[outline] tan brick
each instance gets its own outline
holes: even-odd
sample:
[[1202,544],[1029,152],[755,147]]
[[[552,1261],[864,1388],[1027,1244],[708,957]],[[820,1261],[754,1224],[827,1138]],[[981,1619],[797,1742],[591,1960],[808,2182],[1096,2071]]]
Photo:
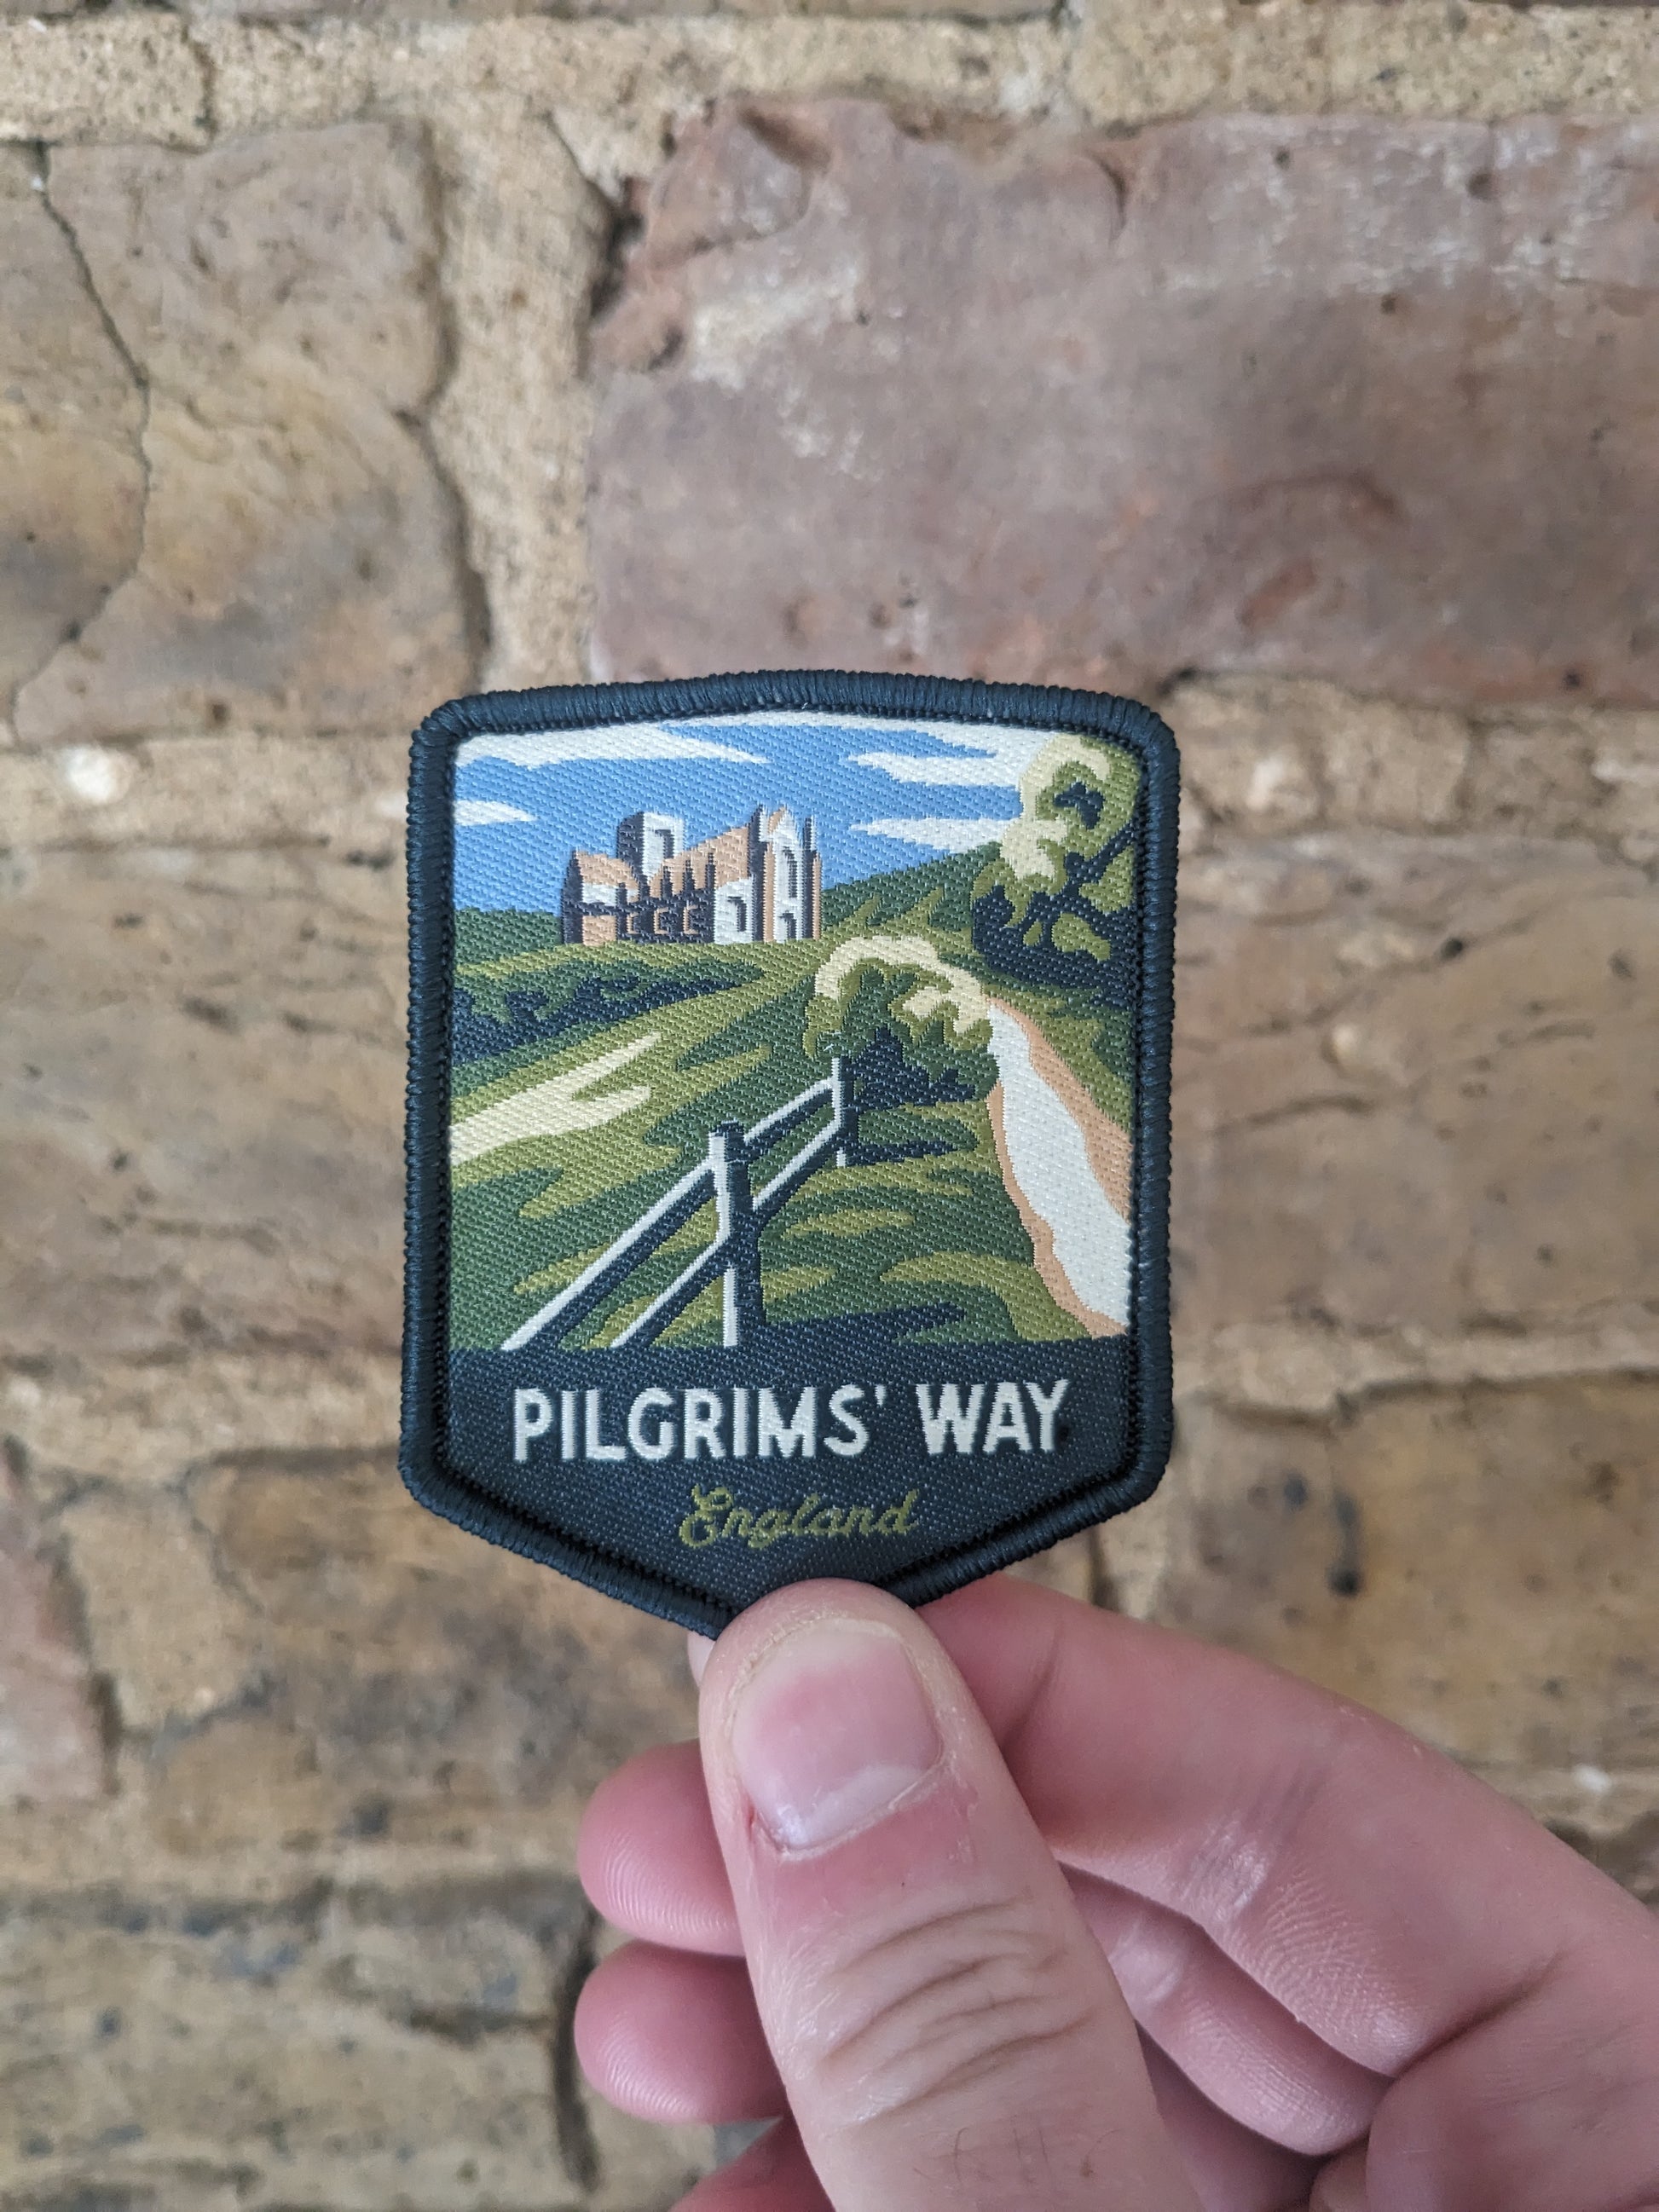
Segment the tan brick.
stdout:
[[1658,915],[1645,878],[1581,846],[1374,836],[1322,837],[1200,858],[1188,867],[1182,902],[1176,1079],[1176,1247],[1181,1328],[1190,1342],[1219,1328],[1300,1317],[1364,1329],[1540,1327],[1608,1304],[1651,1298],[1659,1255],[1650,1194],[1651,1101],[1631,1073],[1644,1064],[1659,975]]
[[70,1592],[42,1545],[40,1528],[21,1485],[7,1460],[0,1455],[0,1804],[76,1804],[97,1797],[104,1784],[102,1733],[88,1660],[76,1631]]
[[[749,18],[829,15],[854,19],[938,16],[938,0],[570,0],[562,12],[565,19],[623,18],[630,22],[655,16],[673,19],[705,17]],[[483,23],[530,12],[520,0],[368,0],[349,9],[335,0],[326,13],[349,14],[353,22],[378,20],[397,28],[427,21]],[[191,13],[207,19],[244,18],[259,22],[307,21],[320,12],[303,0],[191,0]],[[951,13],[969,21],[995,21],[1043,15],[1042,0],[962,0]]]
[[208,1545],[177,1499],[152,1496],[113,1497],[95,1493],[76,1502],[61,1516],[70,1561],[85,1607],[88,1635],[96,1664],[112,1686],[118,1711],[125,1727],[152,1731],[170,1722],[191,1722],[234,1699],[254,1680],[259,1665],[256,1626],[247,1605],[216,1571]]
[[15,849],[92,848],[133,844],[210,848],[309,844],[346,853],[384,851],[404,817],[408,737],[282,738],[240,732],[229,736],[167,738],[128,745],[67,745],[41,751],[0,750],[0,811],[8,847]]
[[131,367],[105,326],[72,247],[46,203],[36,164],[20,149],[0,149],[0,262],[6,269],[7,308],[0,325],[0,715],[9,713],[11,694],[88,618],[133,564],[139,542],[144,475],[138,447],[143,404]]
[[1645,865],[1659,858],[1659,719],[1636,718],[1618,735],[1608,734],[1596,747],[1590,770],[1597,784],[1609,793],[1607,823],[1632,858]]
[[[1652,125],[1571,125],[1540,118],[1498,127],[1227,117],[1069,145],[1036,131],[992,149],[908,132],[884,109],[828,101],[691,129],[653,187],[645,239],[598,345],[612,367],[594,442],[595,662],[619,676],[783,665],[885,666],[1142,690],[1184,667],[1321,675],[1365,690],[1424,697],[1598,697],[1635,703],[1659,695],[1659,650],[1642,546],[1659,444],[1647,432],[1659,269],[1644,211],[1659,150]],[[740,196],[745,129],[782,148],[805,179],[803,211],[688,253],[714,171]],[[1387,818],[1449,809],[1458,769],[1399,730],[1375,757],[1334,759],[1332,775]]]
[[[129,1896],[102,1911],[67,1902],[50,1917],[12,1917],[0,1937],[0,2006],[9,2068],[29,2082],[27,2098],[12,2100],[0,2155],[0,2185],[69,2184],[90,2172],[110,2179],[232,2173],[243,2204],[325,2204],[345,2212],[379,2212],[392,2201],[421,2212],[505,2206],[540,2212],[573,2202],[556,2152],[544,2020],[504,1997],[508,1978],[524,1973],[533,2003],[544,2002],[548,1966],[568,1940],[571,1904],[551,1891],[524,1899],[509,1939],[493,1899],[441,1892],[423,1902],[356,1897],[325,1910],[313,1896],[262,1908],[205,1902],[181,1910]],[[472,1953],[474,1971],[429,1992],[460,2002],[422,2003],[421,1921],[455,1960]],[[406,1957],[415,1987],[398,1974],[383,1970],[392,1954]],[[496,1981],[477,1978],[494,1961]]]
[[1088,0],[1069,76],[1073,95],[1090,115],[1121,125],[1212,107],[1290,112],[1349,109],[1400,115],[1498,118],[1556,107],[1606,114],[1638,112],[1654,105],[1659,60],[1639,9],[1615,6],[1524,9],[1480,1],[1449,9],[1442,0],[1400,0],[1389,6],[1231,5],[1229,0],[1170,0],[1153,9],[1132,0]]
[[416,1844],[468,1845],[501,1811],[533,1810],[547,1838],[568,1839],[583,1800],[601,1777],[635,1748],[693,1729],[692,1701],[678,1633],[441,1523],[410,1501],[386,1460],[307,1469],[276,1462],[209,1472],[192,1485],[192,1501],[226,1576],[260,1616],[267,1684],[257,1719],[230,1714],[185,1742],[160,1748],[150,1785],[156,1821],[174,1849],[206,1850],[257,1842],[264,1804],[293,1837],[357,1836]]
[[1468,817],[1474,824],[1510,833],[1540,836],[1568,834],[1592,828],[1604,794],[1590,773],[1595,743],[1589,731],[1581,725],[1553,720],[1536,723],[1496,722],[1482,730],[1471,764],[1466,793]]
[[269,1853],[311,1853],[337,1849],[341,1836],[380,1826],[384,1809],[376,1801],[355,1819],[350,1795],[319,1762],[318,1745],[289,1719],[258,1712],[228,1712],[155,1749],[144,1768],[127,1772],[130,1784],[143,1791],[148,1829],[140,1863],[155,1861],[163,1852],[190,1859],[228,1861]]
[[1316,1320],[1235,1324],[1220,1330],[1202,1346],[1190,1346],[1182,1362],[1182,1392],[1242,1410],[1323,1419],[1355,1407],[1373,1395],[1409,1388],[1455,1389],[1473,1384],[1506,1385],[1620,1375],[1659,1376],[1659,1320],[1632,1300],[1554,1327],[1518,1331],[1486,1327],[1442,1335],[1416,1325],[1354,1334]]
[[392,1445],[398,1430],[398,1373],[395,1358],[270,1352],[235,1355],[202,1353],[157,1365],[67,1365],[45,1376],[15,1373],[0,1388],[0,1421],[26,1449],[37,1492],[68,1491],[90,1478],[139,1486],[166,1486],[192,1466],[234,1454],[371,1450]]
[[602,262],[604,209],[539,104],[528,114],[517,98],[498,96],[447,104],[434,137],[445,198],[444,285],[453,336],[454,364],[433,416],[434,443],[452,480],[465,489],[469,557],[487,592],[490,619],[487,684],[503,688],[585,679],[583,648],[591,612],[581,521],[592,394],[581,371],[590,296]]
[[204,64],[179,19],[146,10],[98,12],[89,19],[47,23],[27,7],[18,11],[22,20],[0,21],[0,138],[39,143],[89,138],[141,138],[167,145],[200,145],[207,136],[207,80]]
[[82,630],[20,690],[15,718],[28,741],[52,743],[247,720],[297,728],[408,724],[466,679],[470,623],[453,504],[412,419],[432,397],[441,374],[441,321],[431,287],[437,246],[428,171],[415,139],[384,124],[344,124],[325,131],[230,142],[197,157],[143,148],[70,149],[52,156],[46,183],[51,205],[72,234],[112,325],[145,378],[148,490],[137,567]]
[[1337,1427],[1243,1421],[1195,1412],[1188,1425],[1188,1531],[1182,1556],[1159,1592],[1160,1617],[1280,1663],[1372,1705],[1468,1760],[1504,1769],[1659,1764],[1659,1673],[1646,1627],[1659,1482],[1652,1444],[1659,1382],[1611,1378],[1506,1389],[1405,1395],[1373,1402]]
[[1252,678],[1189,681],[1176,686],[1162,709],[1179,734],[1184,783],[1196,791],[1208,811],[1231,825],[1255,831],[1289,830],[1319,823],[1415,829],[1443,825],[1457,819],[1472,754],[1468,717],[1453,710],[1403,707],[1386,701],[1355,697],[1325,682]]
[[438,140],[459,149],[500,113],[502,99],[520,99],[527,114],[550,118],[584,178],[611,200],[620,200],[629,180],[650,175],[684,128],[720,97],[874,91],[919,111],[1017,118],[1042,112],[1061,96],[1067,35],[1050,21],[977,25],[956,20],[858,20],[844,13],[832,15],[667,15],[644,21],[574,21],[526,13],[482,26],[408,23],[393,36],[336,18],[289,27],[198,18],[192,38],[213,67],[216,110],[222,131],[247,131],[319,123],[373,104],[428,117]]
[[356,1354],[395,1352],[399,1334],[404,926],[393,823],[379,845],[334,859],[301,852],[193,856],[176,851],[39,857],[0,882],[0,976],[8,1010],[0,1052],[0,1206],[10,1226],[0,1266],[9,1351],[55,1364],[151,1355],[190,1343],[209,1352],[252,1346]]

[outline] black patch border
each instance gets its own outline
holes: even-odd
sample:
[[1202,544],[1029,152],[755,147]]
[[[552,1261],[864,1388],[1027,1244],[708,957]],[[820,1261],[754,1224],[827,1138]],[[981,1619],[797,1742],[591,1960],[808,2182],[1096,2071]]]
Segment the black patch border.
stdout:
[[1178,757],[1171,731],[1158,714],[1135,701],[1081,690],[914,676],[830,672],[766,672],[649,683],[553,687],[466,696],[439,707],[413,734],[408,811],[410,975],[404,1307],[400,1473],[417,1501],[468,1532],[686,1628],[716,1634],[734,1616],[731,1607],[625,1557],[584,1543],[495,1499],[447,1458],[450,1024],[453,962],[454,752],[472,736],[776,710],[1005,725],[1109,738],[1136,754],[1142,768],[1135,850],[1139,951],[1134,1032],[1133,1371],[1126,1471],[1097,1475],[983,1534],[872,1582],[912,1606],[934,1599],[1136,1505],[1152,1493],[1166,1465],[1173,1437],[1168,1221]]

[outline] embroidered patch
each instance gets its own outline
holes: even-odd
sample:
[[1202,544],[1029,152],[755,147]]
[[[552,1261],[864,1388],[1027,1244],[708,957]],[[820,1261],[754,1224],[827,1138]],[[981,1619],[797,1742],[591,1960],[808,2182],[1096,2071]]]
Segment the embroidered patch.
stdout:
[[1168,729],[1144,707],[1091,694],[925,679],[800,673],[491,695],[441,707],[415,738],[410,813],[411,988],[404,1475],[422,1501],[468,1528],[685,1625],[712,1632],[764,1591],[809,1575],[850,1576],[921,1602],[1139,1501],[1158,1480],[1171,1432],[1165,1224],[1176,761]]

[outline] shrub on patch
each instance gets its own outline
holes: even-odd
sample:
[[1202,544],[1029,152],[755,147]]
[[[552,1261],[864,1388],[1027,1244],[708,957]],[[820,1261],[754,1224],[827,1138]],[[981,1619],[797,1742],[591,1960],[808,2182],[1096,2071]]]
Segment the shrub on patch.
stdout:
[[809,1054],[822,1063],[838,1054],[845,1060],[859,1110],[983,1099],[998,1079],[987,1019],[963,1007],[944,972],[915,963],[869,957],[848,967],[831,991],[817,990],[809,1003],[804,1042]]

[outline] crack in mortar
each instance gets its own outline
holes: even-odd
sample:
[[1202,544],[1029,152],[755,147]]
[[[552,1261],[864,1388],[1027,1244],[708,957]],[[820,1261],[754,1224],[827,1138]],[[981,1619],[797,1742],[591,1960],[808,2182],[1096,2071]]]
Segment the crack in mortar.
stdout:
[[136,442],[141,488],[134,557],[130,566],[107,586],[93,611],[74,625],[50,647],[39,665],[19,678],[8,702],[8,716],[15,726],[17,702],[25,689],[45,674],[65,647],[76,641],[108,605],[117,592],[137,574],[143,558],[153,485],[153,471],[148,445],[152,409],[152,390],[149,374],[128,344],[102,296],[75,228],[52,196],[52,149],[41,140],[33,144],[34,173],[43,209],[63,238],[106,336],[139,395],[141,412]]
[[218,108],[218,69],[210,48],[198,40],[192,20],[181,10],[179,15],[181,34],[185,48],[196,64],[200,76],[201,97],[198,110],[198,123],[209,143],[216,143],[220,136]]
[[115,1680],[96,1667],[86,1593],[73,1568],[62,1528],[63,1503],[48,1509],[33,1477],[33,1457],[21,1438],[9,1433],[0,1437],[0,1457],[33,1512],[42,1539],[40,1554],[50,1576],[52,1607],[83,1665],[86,1695],[98,1729],[102,1794],[106,1799],[116,1793],[117,1765],[125,1735]]
[[459,321],[442,276],[453,249],[448,198],[429,128],[422,125],[417,136],[424,201],[435,239],[435,249],[419,270],[419,287],[433,312],[437,332],[437,360],[431,386],[417,412],[397,417],[417,444],[441,489],[448,512],[450,550],[459,586],[465,641],[469,664],[469,688],[477,687],[492,647],[494,627],[486,578],[474,558],[471,512],[461,482],[443,459],[431,426],[460,369]]
[[581,2093],[581,2076],[574,2046],[574,2018],[579,1992],[596,1964],[597,1914],[587,1908],[552,1996],[552,2022],[548,2039],[549,2084],[558,2151],[570,2180],[586,2193],[596,2190],[603,2179],[599,2148]]

